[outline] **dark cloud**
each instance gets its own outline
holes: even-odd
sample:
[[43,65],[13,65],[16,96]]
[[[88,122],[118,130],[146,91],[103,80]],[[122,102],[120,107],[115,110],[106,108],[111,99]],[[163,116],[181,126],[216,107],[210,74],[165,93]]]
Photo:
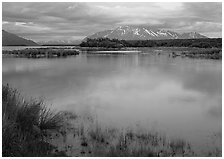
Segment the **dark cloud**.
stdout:
[[32,3],[20,3],[9,2],[11,3],[2,2],[3,29],[16,33],[21,36],[27,37],[37,41],[58,38],[74,38],[72,39],[82,38],[95,32],[113,28],[120,25],[131,24],[135,25],[138,24],[150,25],[156,27],[167,29],[180,32],[191,31],[195,31],[213,36],[221,36],[221,29],[222,25],[221,18],[221,3],[145,3],[72,3],[68,2],[68,3],[61,2],[55,3],[51,2],[41,3],[36,2]]

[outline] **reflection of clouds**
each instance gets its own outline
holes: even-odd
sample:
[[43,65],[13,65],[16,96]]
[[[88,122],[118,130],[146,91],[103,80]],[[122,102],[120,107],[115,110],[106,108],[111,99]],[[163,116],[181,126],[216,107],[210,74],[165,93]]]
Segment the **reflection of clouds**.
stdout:
[[104,105],[106,107],[110,106],[116,109],[118,108],[123,111],[127,114],[137,112],[142,113],[142,111],[149,111],[153,107],[155,107],[163,109],[164,105],[169,105],[172,103],[172,99],[179,104],[185,102],[195,102],[197,98],[202,98],[198,92],[184,90],[178,82],[162,78],[155,76],[138,73],[131,76],[126,74],[115,76],[109,78],[105,78],[102,80],[97,81],[99,82],[94,81],[94,92],[91,92],[90,96],[92,100],[87,99],[87,102],[95,100],[92,99],[97,99],[100,105]]
[[211,95],[217,94],[221,94],[221,86],[220,88],[222,81],[221,74],[218,72],[205,72],[207,71],[199,72],[193,72],[192,70],[192,72],[184,76],[187,78],[183,80],[183,86],[187,89],[191,89],[199,91],[203,93],[207,93]]
[[184,97],[182,94],[178,96],[178,95],[174,97],[171,97],[169,100],[169,101],[174,102],[180,102],[180,101],[188,103],[195,102],[198,100],[201,100],[196,96],[193,94],[195,93],[189,93],[191,94],[186,94]]
[[49,67],[49,63],[48,61],[40,60],[41,61],[32,60],[28,61],[27,59],[20,59],[20,62],[14,63],[9,62],[8,64],[8,60],[11,60],[9,59],[3,59],[3,63],[2,72],[4,73],[13,72],[13,71],[18,73],[19,72],[34,71],[47,68]]
[[[166,79],[168,77],[174,80],[180,81],[185,89],[188,89],[200,92],[200,93],[212,95],[220,94],[221,96],[222,75],[221,70],[222,70],[222,66],[220,62],[219,61],[199,60],[194,60],[190,61],[185,59],[178,59],[180,60],[172,61],[167,61],[167,64],[162,67],[162,65],[158,64],[159,71],[163,73]],[[170,65],[170,64],[175,63],[175,61],[177,65],[175,66]]]
[[216,105],[212,106],[209,108],[207,113],[211,116],[215,118],[219,118],[218,119],[222,118],[222,105]]
[[219,94],[221,94],[222,75],[221,70],[222,70],[222,66],[220,61],[202,60],[194,60],[180,59],[176,60],[168,58],[162,57],[153,56],[149,58],[146,55],[143,59],[143,55],[139,60],[142,60],[138,63],[145,68],[145,65],[150,65],[150,70],[155,69],[157,72],[156,76],[162,76],[160,77],[165,79],[163,80],[170,79],[183,83],[182,84],[182,86],[186,89],[197,91],[200,93],[212,95]]
[[[162,72],[166,78],[168,77],[174,80],[180,81],[185,89],[189,89],[192,90],[197,91],[200,93],[212,95],[220,94],[221,95],[222,76],[221,69],[222,71],[222,66],[220,62],[218,61],[200,60],[196,60],[188,61],[184,59],[180,59],[179,61],[167,61],[167,64],[163,66],[162,68],[160,64],[158,64],[159,69],[158,71]],[[176,62],[177,66],[171,66],[170,64]]]

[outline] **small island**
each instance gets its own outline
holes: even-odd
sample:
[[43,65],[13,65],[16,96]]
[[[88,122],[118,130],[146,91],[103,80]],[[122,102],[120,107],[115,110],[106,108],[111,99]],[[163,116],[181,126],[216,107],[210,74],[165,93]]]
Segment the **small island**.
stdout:
[[79,53],[80,52],[76,49],[70,48],[46,48],[42,47],[44,48],[28,48],[20,50],[13,50],[11,51],[7,50],[3,50],[2,55],[3,53],[3,56],[23,57],[30,58],[45,58],[64,57],[78,55]]

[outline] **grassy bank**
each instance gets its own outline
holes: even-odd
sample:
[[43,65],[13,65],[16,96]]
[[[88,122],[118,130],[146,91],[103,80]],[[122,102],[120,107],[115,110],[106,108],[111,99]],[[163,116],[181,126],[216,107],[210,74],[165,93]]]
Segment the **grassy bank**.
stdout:
[[[4,157],[9,156],[23,157],[28,156],[32,157],[45,156],[82,156],[86,157],[90,156],[94,157],[99,156],[106,156],[113,157],[117,156],[121,157],[136,156],[146,157],[159,156],[197,156],[189,143],[181,139],[170,139],[166,137],[166,135],[153,131],[147,131],[138,127],[134,128],[126,128],[122,129],[104,126],[97,121],[91,114],[79,115],[72,112],[53,112],[44,105],[42,101],[32,99],[28,101],[23,99],[18,91],[7,86],[2,86],[2,154]],[[221,156],[221,150],[215,149],[202,156]]]
[[64,57],[78,55],[79,53],[79,51],[75,49],[67,48],[25,48],[27,49],[19,50],[11,50],[13,51],[4,50],[2,51],[3,55],[8,56],[18,57],[35,58],[49,58],[60,57]]
[[18,156],[16,157],[25,156],[57,156],[59,152],[57,153],[52,153],[52,151],[55,147],[45,140],[49,130],[58,130],[62,125],[62,119],[60,113],[54,113],[49,110],[41,101],[34,100],[26,101],[22,98],[17,90],[11,88],[7,85],[2,87],[2,156],[6,157],[7,156]]

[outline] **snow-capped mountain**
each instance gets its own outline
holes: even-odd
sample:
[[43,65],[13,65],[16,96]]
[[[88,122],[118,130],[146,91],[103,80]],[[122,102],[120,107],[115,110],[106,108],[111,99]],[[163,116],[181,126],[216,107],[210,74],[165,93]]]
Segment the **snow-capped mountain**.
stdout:
[[111,39],[128,40],[150,40],[169,39],[186,39],[207,38],[207,37],[198,33],[194,32],[188,33],[184,33],[182,34],[167,30],[160,29],[156,29],[148,26],[121,26],[113,30],[108,30],[100,32],[98,32],[92,35],[85,38],[85,39],[88,38],[92,39],[97,38],[107,38]]

